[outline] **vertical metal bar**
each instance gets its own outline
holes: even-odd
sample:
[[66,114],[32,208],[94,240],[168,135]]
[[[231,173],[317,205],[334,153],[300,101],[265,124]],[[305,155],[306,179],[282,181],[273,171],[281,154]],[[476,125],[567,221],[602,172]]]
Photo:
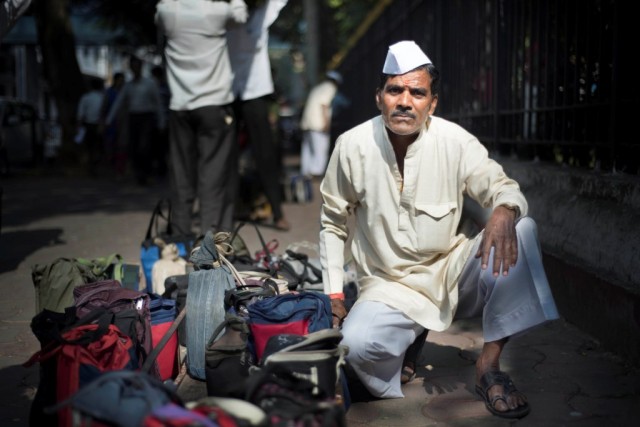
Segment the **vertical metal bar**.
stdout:
[[619,24],[620,20],[619,13],[619,5],[617,1],[613,1],[613,8],[612,31],[612,52],[611,97],[610,116],[608,137],[610,149],[609,153],[612,171],[616,171],[617,140],[616,136],[616,119],[619,99],[618,90],[619,60],[619,52],[618,48],[620,36]]
[[500,34],[500,17],[502,0],[494,0],[492,8],[493,16],[493,42],[492,40],[493,47],[492,51],[493,55],[492,62],[492,71],[493,81],[492,86],[493,108],[493,122],[494,148],[497,152],[500,142],[500,98],[499,94],[500,86],[500,82],[505,80],[502,75],[502,70],[500,66],[500,46],[499,42]]

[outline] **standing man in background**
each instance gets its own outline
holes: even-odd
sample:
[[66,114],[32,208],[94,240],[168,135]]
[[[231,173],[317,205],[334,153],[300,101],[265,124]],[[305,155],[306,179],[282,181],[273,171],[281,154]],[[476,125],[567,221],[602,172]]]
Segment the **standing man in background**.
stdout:
[[123,114],[119,114],[108,126],[104,127],[104,122],[122,89],[125,83],[125,75],[121,72],[116,72],[113,76],[112,84],[106,89],[103,102],[101,116],[104,131],[105,149],[109,163],[114,169],[117,177],[121,176],[125,173],[126,161],[126,148],[121,141],[126,141],[126,130],[122,123],[127,121]]
[[87,167],[89,175],[95,175],[97,166],[101,156],[104,151],[103,142],[103,136],[100,128],[101,122],[101,113],[104,96],[104,84],[102,79],[94,78],[90,82],[90,91],[84,94],[79,101],[77,112],[77,118],[78,126],[84,127],[84,138],[80,142],[84,145],[87,156]]
[[277,18],[281,10],[286,4],[288,0],[248,0],[249,10],[249,18],[245,24],[231,26],[227,33],[228,44],[231,63],[234,74],[233,91],[236,97],[236,112],[238,120],[244,122],[255,164],[266,196],[271,206],[273,214],[273,226],[280,230],[288,230],[291,226],[284,216],[281,205],[280,170],[279,151],[273,139],[273,134],[269,120],[269,97],[274,93],[274,88],[268,51],[269,35],[269,28]]
[[161,0],[156,7],[156,22],[166,37],[165,50],[168,80],[171,93],[169,124],[170,172],[172,195],[173,221],[182,233],[191,232],[191,214],[195,200],[199,198],[200,210],[200,232],[203,236],[211,227],[216,231],[232,229],[235,197],[237,186],[237,150],[235,138],[235,120],[231,105],[234,99],[232,88],[233,77],[227,49],[226,32],[227,24],[247,22],[247,7],[243,0],[218,1],[200,0]]
[[151,170],[153,137],[157,129],[162,129],[165,125],[165,119],[161,104],[160,94],[156,83],[150,78],[142,76],[142,60],[132,55],[129,61],[130,69],[134,78],[126,83],[111,109],[106,121],[107,126],[111,124],[122,110],[126,111],[128,118],[128,151],[137,183],[143,186],[147,185]]
[[337,71],[328,71],[324,81],[314,87],[309,94],[303,112],[300,127],[303,132],[303,137],[301,153],[301,174],[319,177],[324,174],[328,159],[330,143],[331,105],[337,91],[338,86],[342,83],[342,77]]

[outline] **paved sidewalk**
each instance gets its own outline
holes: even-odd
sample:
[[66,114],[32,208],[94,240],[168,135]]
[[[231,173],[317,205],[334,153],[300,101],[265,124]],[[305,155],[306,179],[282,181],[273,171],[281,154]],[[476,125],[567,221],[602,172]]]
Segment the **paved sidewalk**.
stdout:
[[[457,322],[445,333],[429,333],[416,379],[404,387],[406,397],[401,399],[354,403],[347,414],[349,426],[494,426],[515,424],[525,426],[617,426],[636,425],[633,411],[640,403],[640,374],[600,348],[597,341],[560,319],[512,340],[505,351],[502,368],[510,373],[519,389],[529,396],[532,413],[521,421],[501,420],[489,414],[474,393],[474,361],[483,345],[478,321]],[[145,188],[99,179],[95,180],[46,176],[17,176],[3,179],[2,226],[0,237],[0,319],[0,426],[27,426],[28,410],[38,382],[38,367],[26,369],[20,365],[40,347],[28,328],[35,306],[31,272],[31,265],[50,262],[59,257],[96,257],[118,252],[129,262],[139,262],[139,245],[144,236],[152,208],[160,197],[166,196],[164,185],[158,184]],[[316,191],[315,201],[305,205],[287,204],[284,211],[292,224],[291,232],[282,232],[262,227],[265,240],[277,239],[282,253],[288,245],[303,241],[316,243],[319,229],[319,202]],[[250,249],[258,250],[258,241],[252,230],[246,230],[243,235]]]

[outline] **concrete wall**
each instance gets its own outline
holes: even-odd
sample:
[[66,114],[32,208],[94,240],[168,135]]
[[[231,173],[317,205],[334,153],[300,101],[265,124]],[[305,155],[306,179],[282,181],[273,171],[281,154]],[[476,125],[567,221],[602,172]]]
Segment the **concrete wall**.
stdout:
[[607,348],[621,355],[636,365],[640,365],[640,177],[617,174],[605,174],[528,162],[518,162],[498,159],[510,176],[518,181],[530,205],[530,215],[538,223],[546,270],[560,313],[568,320],[595,336]]

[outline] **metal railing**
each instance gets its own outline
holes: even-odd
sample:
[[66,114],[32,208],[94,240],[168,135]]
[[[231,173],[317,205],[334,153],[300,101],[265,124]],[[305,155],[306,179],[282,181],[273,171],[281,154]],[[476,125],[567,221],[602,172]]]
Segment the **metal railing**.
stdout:
[[340,113],[334,133],[342,131],[375,115],[374,93],[388,46],[400,40],[413,39],[422,47],[441,72],[441,86],[437,114],[459,123],[475,135],[492,151],[525,159],[537,159],[581,167],[637,173],[640,160],[640,141],[632,138],[633,110],[639,99],[631,58],[635,55],[633,16],[626,2],[611,0],[395,0],[345,56],[339,68],[346,80],[339,90],[351,101],[350,107]]

